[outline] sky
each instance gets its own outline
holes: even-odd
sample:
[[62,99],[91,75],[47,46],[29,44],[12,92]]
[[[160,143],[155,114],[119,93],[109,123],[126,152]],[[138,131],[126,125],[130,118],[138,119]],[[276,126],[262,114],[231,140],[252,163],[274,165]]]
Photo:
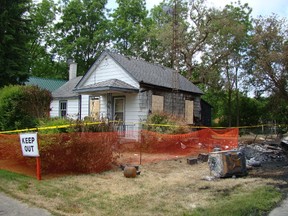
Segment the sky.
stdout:
[[[256,18],[261,15],[262,16],[269,16],[273,14],[273,13],[279,16],[279,17],[288,18],[288,4],[287,0],[240,0],[241,4],[243,4],[248,3],[249,5],[252,9],[252,15],[255,19]],[[227,4],[231,4],[229,3],[234,2],[237,0],[207,0],[208,3],[218,8],[222,8]],[[163,0],[146,0],[146,5],[148,10],[149,10],[154,6],[159,4]],[[108,0],[108,8],[115,8],[116,3],[115,5],[116,0]]]

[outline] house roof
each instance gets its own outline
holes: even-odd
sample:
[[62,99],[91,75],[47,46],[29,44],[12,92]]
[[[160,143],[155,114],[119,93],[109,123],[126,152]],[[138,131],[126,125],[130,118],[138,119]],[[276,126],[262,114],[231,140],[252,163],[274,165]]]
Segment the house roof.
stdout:
[[59,98],[57,99],[66,98],[74,98],[78,96],[79,95],[75,92],[73,90],[77,83],[81,80],[82,76],[78,76],[78,77],[72,79],[67,82],[59,88],[53,92],[52,93],[53,98]]
[[36,77],[29,77],[28,81],[24,83],[26,84],[24,85],[32,85],[39,86],[41,88],[49,90],[51,92],[52,92],[60,87],[68,81],[65,80],[51,79]]
[[[138,82],[140,83],[162,87],[173,89],[173,72],[175,75],[175,70],[167,67],[162,66],[158,64],[149,63],[143,60],[129,57],[107,51],[104,51],[101,55],[97,60],[92,66],[87,73],[83,78],[77,85],[75,89],[78,91],[81,91],[82,85],[90,75],[94,71],[93,69],[98,66],[103,59],[108,55],[109,56],[132,77]],[[178,86],[178,90],[179,90],[200,94],[204,94],[197,86],[192,83],[182,75],[178,74],[179,82]]]
[[103,91],[107,91],[109,90],[110,92],[115,90],[116,91],[120,91],[118,90],[129,92],[138,92],[138,89],[127,83],[117,79],[110,79],[105,81],[104,81],[89,85],[85,86],[85,87],[80,89],[78,92],[93,92],[97,91],[98,92]]

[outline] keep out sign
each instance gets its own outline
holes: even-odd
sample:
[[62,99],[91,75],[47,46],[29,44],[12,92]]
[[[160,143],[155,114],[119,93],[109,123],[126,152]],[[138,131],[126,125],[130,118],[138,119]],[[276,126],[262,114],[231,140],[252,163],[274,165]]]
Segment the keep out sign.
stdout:
[[20,134],[20,140],[22,152],[23,156],[35,157],[39,157],[38,143],[37,138],[37,133],[22,133],[24,134]]

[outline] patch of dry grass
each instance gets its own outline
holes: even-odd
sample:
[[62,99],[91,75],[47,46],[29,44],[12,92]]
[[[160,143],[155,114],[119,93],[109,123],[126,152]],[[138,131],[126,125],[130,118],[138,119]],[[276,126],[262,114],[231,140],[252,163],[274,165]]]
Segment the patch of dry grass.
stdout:
[[185,159],[178,159],[149,164],[144,165],[140,167],[141,174],[135,178],[125,178],[121,169],[98,174],[59,177],[57,178],[47,179],[39,182],[29,177],[23,177],[22,181],[20,177],[11,178],[0,178],[0,190],[1,190],[23,200],[44,208],[57,215],[138,215],[174,215],[182,215],[190,212],[196,208],[204,208],[211,205],[220,199],[242,191],[248,193],[253,188],[274,184],[285,184],[285,182],[269,178],[258,178],[249,176],[235,179],[230,178],[211,181],[203,180],[203,177],[211,175],[207,163],[192,165],[187,164]]

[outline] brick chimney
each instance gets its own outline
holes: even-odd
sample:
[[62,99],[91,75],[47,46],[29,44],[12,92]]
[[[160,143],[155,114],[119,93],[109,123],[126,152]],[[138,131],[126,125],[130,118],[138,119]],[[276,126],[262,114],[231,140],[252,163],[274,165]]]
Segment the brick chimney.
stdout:
[[76,78],[77,74],[77,63],[72,60],[69,59],[68,63],[69,65],[69,80]]

